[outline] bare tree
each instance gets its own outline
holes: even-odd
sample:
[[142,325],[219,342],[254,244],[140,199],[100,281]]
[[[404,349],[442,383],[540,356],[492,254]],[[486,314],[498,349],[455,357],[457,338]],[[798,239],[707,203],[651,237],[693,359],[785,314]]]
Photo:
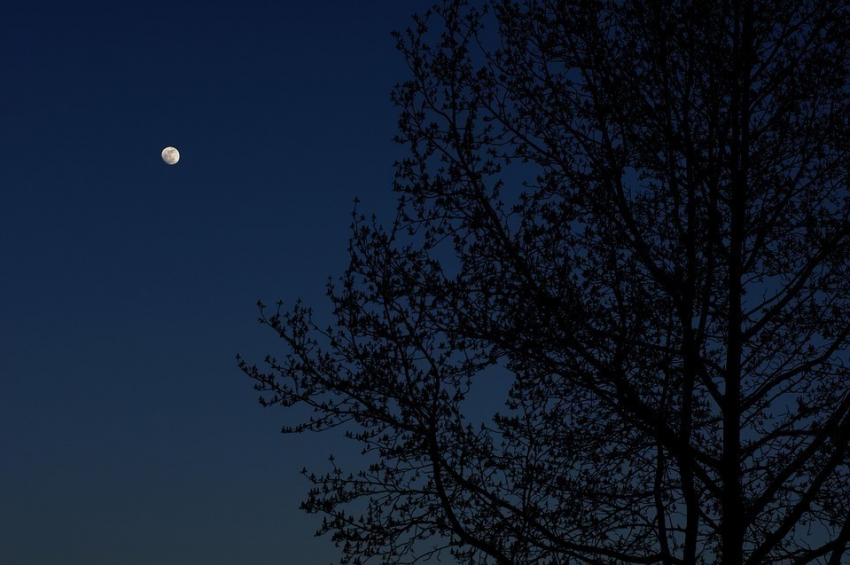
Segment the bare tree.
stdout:
[[[340,426],[363,447],[370,464],[352,474],[337,468],[317,477],[303,508],[327,516],[321,529],[344,547],[342,562],[410,563],[449,551],[461,563],[850,564],[850,370],[845,363],[850,334],[850,90],[850,15],[846,0],[493,0],[484,6],[445,0],[396,37],[412,74],[393,94],[401,113],[398,138],[410,155],[397,165],[398,217],[389,228],[354,214],[350,268],[330,293],[336,321],[324,330],[302,305],[261,316],[286,342],[287,354],[264,371],[242,362],[267,404],[312,406],[315,416],[284,431],[324,430]],[[468,395],[489,386],[495,370],[509,371],[512,385],[503,410],[481,425],[470,423]],[[360,501],[368,506],[361,517],[346,509]]]

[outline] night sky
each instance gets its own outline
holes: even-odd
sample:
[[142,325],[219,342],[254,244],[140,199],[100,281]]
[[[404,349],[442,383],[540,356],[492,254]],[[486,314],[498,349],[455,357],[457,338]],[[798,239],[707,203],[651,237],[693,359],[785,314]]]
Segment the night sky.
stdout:
[[[0,370],[0,563],[12,565],[137,564],[327,564],[338,559],[330,538],[311,537],[322,519],[297,509],[310,485],[299,473],[303,466],[324,471],[328,454],[344,451],[331,436],[282,436],[279,429],[294,420],[281,409],[261,409],[251,381],[237,369],[237,352],[256,364],[282,347],[271,331],[257,323],[256,301],[292,303],[298,296],[316,307],[319,319],[330,310],[324,296],[326,279],[344,271],[353,200],[389,224],[395,205],[392,164],[405,150],[392,142],[397,114],[388,96],[408,72],[389,32],[409,26],[411,14],[429,7],[424,3],[393,0],[302,2],[66,2],[37,0],[4,4],[0,25]],[[159,152],[171,144],[180,150],[180,163],[169,167]]]

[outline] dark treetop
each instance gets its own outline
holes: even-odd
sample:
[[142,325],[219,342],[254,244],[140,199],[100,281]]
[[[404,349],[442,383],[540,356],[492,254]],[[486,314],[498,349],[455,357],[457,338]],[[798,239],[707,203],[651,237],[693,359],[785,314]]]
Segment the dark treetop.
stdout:
[[[304,306],[261,312],[287,346],[264,370],[243,363],[268,404],[312,407],[313,415],[285,431],[344,429],[365,451],[364,463],[352,473],[336,462],[326,474],[308,475],[314,485],[303,507],[326,517],[323,527],[342,547],[343,562],[407,563],[435,553],[451,553],[459,563],[847,564],[850,535],[850,370],[845,363],[850,334],[850,202],[848,198],[850,18],[846,1],[687,1],[641,0],[493,1],[480,8],[446,0],[397,37],[410,71],[394,95],[401,113],[398,137],[408,155],[397,164],[398,218],[387,227],[355,215],[349,268],[330,292],[335,314],[327,330]],[[482,419],[475,403],[506,378],[511,386],[498,413]]]

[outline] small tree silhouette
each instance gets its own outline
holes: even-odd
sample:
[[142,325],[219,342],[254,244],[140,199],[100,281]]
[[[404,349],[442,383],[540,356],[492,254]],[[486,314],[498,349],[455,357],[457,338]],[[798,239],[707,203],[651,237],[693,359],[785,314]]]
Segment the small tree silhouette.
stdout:
[[[339,468],[309,479],[314,483],[303,508],[327,516],[321,529],[344,547],[342,562],[410,563],[448,551],[458,562],[511,564],[622,563],[697,564],[850,563],[850,375],[845,354],[850,338],[850,204],[848,200],[850,19],[847,1],[781,0],[495,0],[478,9],[461,0],[445,0],[396,37],[412,74],[393,94],[401,112],[398,141],[409,148],[409,157],[397,164],[398,217],[389,229],[355,214],[348,271],[330,292],[336,323],[323,331],[303,305],[262,316],[289,348],[264,371],[240,361],[268,404],[312,406],[314,417],[284,431],[323,430],[339,426],[371,456],[372,465],[350,474]],[[493,365],[510,372],[512,385],[504,409],[484,425],[471,426],[465,401],[470,391],[488,387]],[[345,509],[359,499],[369,506],[360,518]]]

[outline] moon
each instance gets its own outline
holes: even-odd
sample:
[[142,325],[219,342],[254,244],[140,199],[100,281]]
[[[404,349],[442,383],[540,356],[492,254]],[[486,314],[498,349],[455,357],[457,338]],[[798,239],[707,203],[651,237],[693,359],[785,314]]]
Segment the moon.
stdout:
[[164,162],[169,165],[174,165],[179,161],[180,157],[179,151],[175,147],[169,146],[162,150],[161,157]]

